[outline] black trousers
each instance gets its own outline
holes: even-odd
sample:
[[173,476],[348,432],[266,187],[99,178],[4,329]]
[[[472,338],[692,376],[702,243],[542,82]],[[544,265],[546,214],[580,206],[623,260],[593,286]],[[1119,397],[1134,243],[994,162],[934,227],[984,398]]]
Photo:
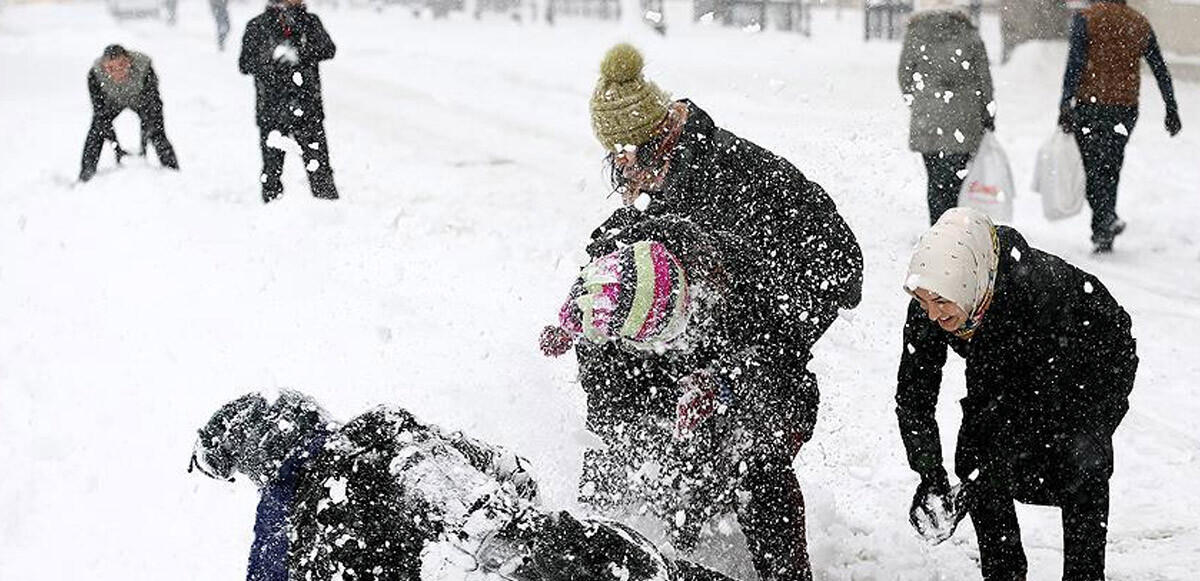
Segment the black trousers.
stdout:
[[928,189],[927,194],[930,219],[930,225],[934,224],[944,212],[958,205],[958,198],[971,157],[969,154],[959,154],[942,152],[922,153],[927,173]]
[[1086,198],[1092,210],[1092,241],[1098,243],[1111,242],[1113,237],[1111,228],[1118,218],[1116,212],[1117,194],[1126,145],[1138,119],[1137,107],[1084,104],[1076,107],[1074,111],[1074,134],[1082,156],[1086,175]]
[[978,537],[983,578],[987,581],[1024,581],[1027,571],[1027,562],[1020,538],[1020,530],[1015,510],[1015,500],[1061,508],[1064,543],[1063,581],[1104,581],[1105,552],[1109,506],[1109,479],[1112,467],[1111,438],[1080,434],[1053,447],[1058,451],[1052,454],[1042,452],[1017,458],[1009,468],[990,478],[982,475],[967,497],[967,508]]
[[301,122],[288,126],[274,127],[260,126],[260,145],[263,161],[263,167],[260,179],[262,186],[262,195],[264,202],[269,202],[280,196],[284,190],[281,181],[285,156],[285,151],[267,145],[271,131],[278,131],[281,135],[292,137],[301,150],[312,193],[315,197],[325,199],[338,199],[338,194],[334,183],[325,130],[322,121],[315,122]]
[[[133,110],[139,116],[141,133],[141,146],[143,154],[147,152],[147,144],[152,144],[160,162],[164,167],[178,169],[178,162],[172,145],[166,136],[161,102],[146,104]],[[116,117],[123,109],[107,109],[93,115],[92,122],[84,145],[81,166],[81,179],[89,179],[95,173],[105,140],[116,142],[116,134],[112,126]]]

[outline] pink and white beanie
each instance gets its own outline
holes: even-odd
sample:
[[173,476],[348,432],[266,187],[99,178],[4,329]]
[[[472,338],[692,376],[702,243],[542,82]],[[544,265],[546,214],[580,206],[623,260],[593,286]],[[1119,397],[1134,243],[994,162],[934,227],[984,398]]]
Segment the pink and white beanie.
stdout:
[[670,343],[682,335],[688,322],[691,299],[686,274],[678,259],[661,243],[654,241],[640,241],[594,260],[584,268],[559,312],[559,327],[548,327],[543,331],[542,348],[546,354],[556,356],[566,352],[579,336],[595,343],[621,341],[634,347],[649,348]]

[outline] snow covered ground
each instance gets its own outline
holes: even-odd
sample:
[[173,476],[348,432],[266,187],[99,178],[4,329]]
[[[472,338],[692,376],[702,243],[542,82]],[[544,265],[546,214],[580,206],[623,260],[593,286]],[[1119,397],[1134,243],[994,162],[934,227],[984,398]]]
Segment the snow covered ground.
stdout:
[[[6,5],[0,16],[0,249],[0,579],[234,579],[243,576],[257,495],[249,485],[225,485],[185,472],[195,430],[218,405],[252,388],[290,385],[314,394],[344,419],[380,402],[405,405],[424,418],[510,446],[531,458],[553,505],[570,506],[585,436],[572,359],[543,360],[534,343],[569,286],[589,230],[614,208],[586,112],[601,52],[616,40],[633,40],[646,51],[649,76],[674,95],[692,97],[721,124],[785,156],[830,191],[865,247],[867,274],[864,304],[835,325],[818,347],[814,364],[824,394],[818,432],[797,463],[810,507],[808,535],[819,580],[977,579],[977,553],[969,525],[944,547],[928,548],[910,531],[906,513],[915,478],[905,465],[892,402],[905,298],[899,287],[909,248],[926,223],[920,158],[906,150],[907,116],[893,77],[898,44],[861,42],[858,15],[818,12],[814,39],[677,25],[667,39],[610,23],[567,21],[554,28],[493,19],[418,20],[402,10],[318,9],[340,51],[323,69],[330,146],[342,202],[312,200],[297,159],[288,159],[285,198],[267,208],[259,201],[252,82],[236,72],[236,50],[218,54],[206,2],[183,0],[176,29],[153,21],[116,23],[97,2]],[[1195,84],[1178,84],[1185,133],[1168,140],[1156,87],[1148,83],[1123,178],[1120,212],[1131,225],[1111,257],[1090,256],[1085,215],[1052,225],[1041,218],[1037,195],[1021,191],[1015,221],[1031,242],[1099,275],[1133,315],[1142,363],[1130,413],[1117,435],[1109,555],[1110,579],[1191,580],[1200,564],[1200,342],[1193,328],[1200,324],[1200,98]],[[107,157],[96,180],[73,186],[89,116],[85,70],[109,42],[121,42],[154,57],[166,105],[166,123],[184,171],[165,172],[137,159],[116,171]],[[1065,47],[1023,46],[1007,66],[995,66],[1000,135],[1021,186],[1028,184],[1037,146],[1052,132]],[[1021,520],[1033,581],[1057,579],[1062,569],[1058,511],[1023,506]],[[952,445],[962,373],[949,373],[940,408],[947,447]],[[232,5],[234,50],[257,3]],[[123,116],[117,130],[128,145],[136,142],[136,122]]]

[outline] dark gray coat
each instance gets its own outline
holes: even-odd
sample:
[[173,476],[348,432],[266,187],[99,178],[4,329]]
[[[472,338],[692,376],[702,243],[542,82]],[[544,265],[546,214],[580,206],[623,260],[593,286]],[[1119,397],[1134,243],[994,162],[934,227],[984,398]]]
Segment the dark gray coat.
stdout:
[[909,148],[920,153],[944,152],[959,154],[975,154],[984,132],[984,120],[995,115],[987,109],[993,101],[993,88],[987,52],[977,29],[962,10],[946,9],[916,13],[909,22],[898,66],[898,80],[900,88],[911,108]]

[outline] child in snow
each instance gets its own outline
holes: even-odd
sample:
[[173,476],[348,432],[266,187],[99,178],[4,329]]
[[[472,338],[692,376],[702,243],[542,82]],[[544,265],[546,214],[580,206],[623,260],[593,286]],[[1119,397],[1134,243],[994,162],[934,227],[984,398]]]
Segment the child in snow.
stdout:
[[[592,250],[606,252],[583,269],[559,315],[559,325],[543,331],[542,348],[549,355],[563,354],[574,345],[580,366],[580,382],[587,395],[588,428],[604,440],[606,448],[586,451],[580,499],[615,518],[647,510],[663,523],[676,550],[691,552],[712,517],[735,513],[748,541],[756,571],[763,580],[809,579],[803,496],[791,463],[815,425],[818,396],[815,382],[807,368],[808,350],[828,325],[807,286],[791,278],[772,274],[764,250],[738,235],[709,229],[684,218],[639,216],[618,233],[595,242]],[[786,313],[777,310],[786,295]]]
[[540,510],[536,485],[520,457],[495,447],[420,422],[404,409],[384,406],[361,415],[341,426],[309,396],[285,389],[277,394],[250,393],[222,406],[200,430],[190,465],[212,478],[232,481],[235,474],[242,474],[260,488],[261,495],[247,579],[251,581],[297,581],[315,579],[373,580],[514,579],[522,581],[627,580],[729,581],[718,574],[687,563],[669,561],[639,535],[621,525]]
[[88,73],[87,82],[93,113],[91,125],[84,145],[80,181],[86,182],[94,176],[105,141],[113,141],[118,163],[126,153],[120,146],[112,125],[117,116],[126,109],[131,109],[139,116],[141,127],[141,154],[145,155],[147,142],[153,144],[161,164],[167,168],[178,169],[178,163],[172,146],[165,133],[162,102],[159,89],[159,82],[150,58],[145,55],[114,44],[105,48],[101,57],[95,61]]
[[[910,466],[921,477],[910,514],[919,531],[932,515],[965,511],[970,516],[978,536],[983,576],[986,581],[1024,580],[1027,567],[1013,501],[1062,507],[1064,535],[1064,581],[1103,580],[1110,479],[1113,469],[1112,436],[1126,412],[1138,362],[1129,316],[1095,277],[1049,254],[1029,246],[1015,229],[993,225],[986,215],[969,208],[949,209],[918,243],[904,288],[911,295],[898,376],[897,415]],[[967,396],[962,400],[963,416],[955,459],[955,472],[964,483],[962,496],[952,495],[945,470],[935,409],[948,347],[966,359]]]

